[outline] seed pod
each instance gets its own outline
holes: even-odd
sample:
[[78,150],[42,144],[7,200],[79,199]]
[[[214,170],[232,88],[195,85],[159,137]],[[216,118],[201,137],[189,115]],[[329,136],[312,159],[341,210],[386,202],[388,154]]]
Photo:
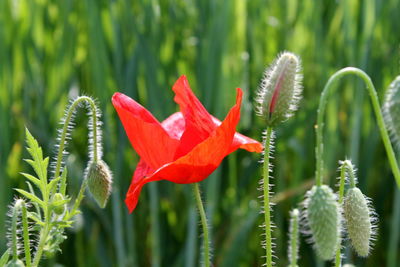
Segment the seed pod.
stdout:
[[400,115],[399,117],[400,111],[400,76],[398,76],[390,85],[385,95],[385,100],[383,106],[383,112],[385,123],[389,129],[392,136],[393,140],[397,145],[400,150]]
[[64,213],[65,207],[66,204],[59,204],[60,201],[61,203],[64,199],[63,195],[59,193],[56,193],[53,197],[54,212],[58,215],[62,215]]
[[256,99],[257,105],[257,113],[261,116],[265,118],[269,126],[274,126],[278,123],[287,120],[297,108],[298,103],[301,95],[302,89],[301,83],[302,77],[300,73],[301,69],[301,65],[299,57],[292,53],[288,52],[282,52],[270,67],[265,70],[264,75],[260,83]]
[[374,235],[374,223],[375,219],[373,216],[374,212],[371,212],[369,205],[369,201],[367,199],[360,190],[359,188],[355,187],[349,189],[346,194],[344,201],[344,216],[348,234],[352,245],[359,256],[364,257],[368,256],[371,246],[371,241]]
[[305,205],[306,226],[308,231],[311,235],[311,240],[317,253],[322,259],[327,260],[334,258],[336,251],[341,239],[340,235],[342,226],[341,225],[341,214],[339,206],[337,202],[337,198],[331,188],[325,185],[320,186],[313,186],[313,188],[307,192],[304,207]]
[[97,161],[99,162],[94,162],[90,163],[86,173],[86,177],[88,184],[88,188],[90,192],[100,207],[104,208],[107,202],[109,196],[111,192],[112,182],[112,176],[111,172],[105,162],[101,160]]

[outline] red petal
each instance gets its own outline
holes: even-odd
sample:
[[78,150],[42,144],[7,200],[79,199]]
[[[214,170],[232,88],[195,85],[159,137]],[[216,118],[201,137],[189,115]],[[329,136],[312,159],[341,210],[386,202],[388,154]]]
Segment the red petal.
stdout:
[[120,93],[115,93],[112,98],[112,103],[117,111],[125,130],[132,145],[136,151],[146,163],[153,168],[156,169],[172,160],[179,142],[178,140],[168,134],[154,116],[137,102],[125,95]]
[[132,212],[135,208],[138,202],[139,196],[142,188],[145,183],[143,180],[148,173],[152,172],[152,169],[147,165],[145,161],[141,159],[138,164],[135,171],[132,181],[126,196],[125,202],[130,212]]
[[186,127],[184,132],[181,138],[181,142],[176,152],[175,158],[179,158],[181,156],[186,154],[193,149],[196,145],[200,143],[210,136],[210,133],[214,131],[217,126],[213,122],[212,117],[193,93],[185,76],[183,74],[176,82],[172,88],[175,93],[174,101],[180,106],[180,109],[185,119]]
[[225,119],[217,129],[204,141],[193,148],[189,153],[173,162],[163,166],[150,176],[146,177],[143,181],[145,183],[156,180],[162,179],[177,183],[191,183],[198,182],[205,179],[207,177],[217,168],[223,159],[230,151],[236,129],[240,116],[240,108],[242,97],[242,91],[237,88],[237,97],[235,106],[230,111]]
[[[261,153],[263,149],[263,148],[262,144],[255,140],[236,132],[234,136],[234,139],[231,145],[230,149],[229,154],[233,152],[239,148],[244,149],[250,152],[254,152]],[[222,123],[215,117],[212,117],[214,124],[218,126]]]
[[182,113],[180,112],[176,112],[170,116],[161,123],[162,126],[169,135],[175,139],[179,140],[181,137],[185,129],[185,121]]

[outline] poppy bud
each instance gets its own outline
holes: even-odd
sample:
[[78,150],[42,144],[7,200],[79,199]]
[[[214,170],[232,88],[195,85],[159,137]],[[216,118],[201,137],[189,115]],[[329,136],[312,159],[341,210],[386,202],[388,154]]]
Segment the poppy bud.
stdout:
[[307,192],[306,199],[304,204],[305,208],[306,221],[309,232],[312,236],[312,241],[317,252],[320,257],[325,260],[330,260],[335,256],[336,250],[340,243],[341,223],[341,215],[339,206],[336,200],[336,196],[333,192],[331,188],[325,185],[320,186],[313,186],[313,188]]
[[105,162],[101,160],[90,163],[86,173],[86,178],[88,183],[88,187],[90,192],[100,207],[104,208],[107,202],[109,196],[111,192],[112,182],[112,176],[111,172]]
[[301,83],[302,79],[300,58],[295,54],[288,52],[282,52],[270,67],[265,70],[264,75],[260,83],[256,101],[258,105],[257,110],[258,114],[266,119],[269,126],[274,126],[278,123],[286,120],[292,116],[293,112],[297,109],[297,105],[301,96],[302,88]]
[[390,85],[385,95],[385,101],[383,106],[383,110],[385,122],[390,131],[391,134],[395,143],[400,147],[400,115],[399,117],[400,111],[400,76],[397,77]]
[[64,200],[64,198],[62,194],[60,193],[56,193],[53,197],[54,212],[58,215],[62,215],[64,212],[65,208],[65,204],[58,204],[58,202],[60,202]]
[[374,224],[375,219],[373,216],[374,212],[370,210],[369,203],[368,199],[362,193],[359,188],[355,187],[349,189],[344,200],[344,215],[348,233],[349,237],[354,248],[358,255],[364,257],[368,256],[370,250],[372,237],[373,237],[375,232],[375,228]]

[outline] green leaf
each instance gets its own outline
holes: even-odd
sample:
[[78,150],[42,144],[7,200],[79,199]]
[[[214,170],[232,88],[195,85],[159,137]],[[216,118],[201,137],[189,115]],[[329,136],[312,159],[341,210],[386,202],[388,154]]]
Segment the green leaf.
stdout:
[[52,202],[51,205],[55,207],[55,206],[59,206],[67,204],[71,199],[69,198],[67,199],[65,199],[57,201]]
[[0,266],[5,266],[8,261],[10,255],[10,251],[9,249],[5,251],[5,252],[0,259]]
[[42,184],[40,180],[34,176],[26,173],[21,173],[21,175],[22,175],[30,181],[34,183],[34,184],[38,186],[39,189],[41,189],[41,186]]
[[42,182],[43,186],[48,184],[47,183],[47,170],[49,158],[48,157],[44,159],[43,158],[43,153],[41,148],[36,140],[31,134],[27,128],[26,131],[26,141],[28,146],[27,149],[32,157],[33,161],[31,160],[26,160],[33,168],[36,173],[38,177]]
[[34,221],[38,224],[42,226],[46,225],[43,223],[45,222],[42,222],[37,213],[33,212],[29,212],[28,214],[28,218],[32,219]]
[[19,188],[15,189],[15,190],[30,200],[37,203],[43,207],[45,203],[43,201],[33,194],[21,189],[17,189]]
[[48,193],[49,191],[49,195],[52,195],[54,191],[55,190],[57,185],[61,178],[62,177],[58,177],[56,178],[50,181],[52,182],[48,183],[47,188]]

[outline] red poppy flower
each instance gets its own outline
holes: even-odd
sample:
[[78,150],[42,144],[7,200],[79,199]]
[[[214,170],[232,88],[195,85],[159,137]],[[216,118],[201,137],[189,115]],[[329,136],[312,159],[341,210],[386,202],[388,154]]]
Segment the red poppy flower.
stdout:
[[165,180],[182,184],[199,182],[205,179],[218,167],[225,156],[239,148],[245,149],[251,152],[262,152],[262,145],[258,142],[236,132],[236,126],[239,122],[242,91],[238,87],[236,102],[222,122],[210,115],[191,90],[185,76],[181,76],[172,88],[175,93],[174,101],[180,106],[180,111],[173,114],[161,123],[146,109],[128,96],[120,93],[115,93],[112,98],[112,102],[121,120],[130,141],[132,145],[141,158],[135,171],[125,202],[130,212],[135,209],[143,185],[151,181]]

